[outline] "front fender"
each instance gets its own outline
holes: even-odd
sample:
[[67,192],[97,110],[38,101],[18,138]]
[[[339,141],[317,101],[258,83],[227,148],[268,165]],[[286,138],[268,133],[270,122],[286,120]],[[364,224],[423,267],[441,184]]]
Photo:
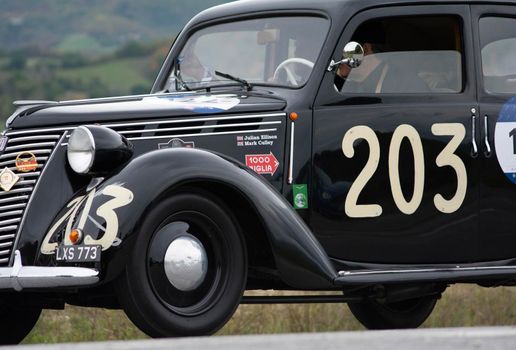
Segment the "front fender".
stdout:
[[[117,237],[114,241],[117,247],[103,246],[108,263],[109,276],[115,276],[123,268],[127,249],[133,249],[132,238],[137,232],[143,217],[164,195],[189,182],[196,181],[222,183],[235,189],[242,194],[262,219],[281,278],[287,284],[296,288],[327,288],[333,285],[333,280],[337,277],[336,272],[323,249],[304,222],[285,199],[264,179],[236,161],[205,150],[182,148],[174,148],[149,152],[134,159],[118,173],[101,184],[94,190],[95,194],[89,196],[83,194],[75,214],[79,217],[84,210],[79,208],[87,207],[90,213],[98,213],[107,207],[116,215]],[[100,242],[108,229],[108,223],[97,220],[85,220],[84,233],[96,232],[85,238],[85,243]],[[80,218],[76,218],[75,223],[80,222]]]

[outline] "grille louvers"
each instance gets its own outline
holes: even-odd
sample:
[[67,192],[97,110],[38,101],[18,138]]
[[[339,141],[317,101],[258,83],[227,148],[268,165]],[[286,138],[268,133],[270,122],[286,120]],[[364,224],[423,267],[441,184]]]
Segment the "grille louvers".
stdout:
[[[16,132],[18,131],[7,132],[8,142],[3,154],[0,155],[0,171],[6,167],[17,174],[20,178],[10,191],[6,191],[0,190],[0,266],[7,266],[12,254],[12,249],[15,243],[17,235],[21,227],[22,219],[31,195],[34,190],[42,170],[46,164],[51,154],[62,135],[62,132],[47,132],[40,130]],[[23,152],[29,152],[35,155],[38,163],[37,169],[29,172],[20,172],[16,167],[15,162],[17,155]]]
[[[152,120],[144,122],[135,122],[104,124],[100,124],[114,130],[121,134],[131,141],[161,139],[168,139],[174,137],[197,137],[219,135],[227,135],[247,133],[270,132],[275,132],[282,122],[277,120],[268,120],[268,118],[279,117],[284,117],[286,113],[272,113],[270,114],[256,114],[233,116],[216,116],[182,119]],[[63,140],[62,146],[67,146],[67,140]]]

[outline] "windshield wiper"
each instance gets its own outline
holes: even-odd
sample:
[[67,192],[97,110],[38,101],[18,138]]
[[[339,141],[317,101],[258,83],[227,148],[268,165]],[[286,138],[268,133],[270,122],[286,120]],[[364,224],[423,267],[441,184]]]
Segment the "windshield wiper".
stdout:
[[246,89],[247,91],[251,91],[253,87],[252,86],[248,81],[222,72],[218,71],[215,70],[215,74],[218,76],[231,80],[241,83]]

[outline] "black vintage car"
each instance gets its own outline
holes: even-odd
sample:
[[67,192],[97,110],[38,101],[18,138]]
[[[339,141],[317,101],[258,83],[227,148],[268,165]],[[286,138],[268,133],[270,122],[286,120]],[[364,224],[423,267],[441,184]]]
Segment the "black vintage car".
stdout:
[[[240,303],[321,302],[347,302],[354,315],[369,329],[418,327],[428,316],[448,284],[473,283],[488,287],[516,285],[516,6],[508,1],[358,1],[243,0],[210,9],[193,18],[175,41],[149,95],[62,102],[20,101],[0,141],[0,290],[0,343],[18,343],[31,330],[43,308],[59,308],[66,304],[123,309],[142,331],[154,337],[212,334],[225,324]],[[308,290],[303,296],[243,296],[245,289]],[[315,291],[335,291],[329,296]]]

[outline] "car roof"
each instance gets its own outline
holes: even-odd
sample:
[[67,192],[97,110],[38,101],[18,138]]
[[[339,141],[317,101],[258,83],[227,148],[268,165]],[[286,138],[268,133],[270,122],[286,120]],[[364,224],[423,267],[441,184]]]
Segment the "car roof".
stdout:
[[223,17],[239,15],[249,13],[289,10],[310,11],[320,11],[336,18],[340,18],[346,13],[351,11],[355,13],[362,10],[376,7],[391,6],[441,4],[514,4],[514,1],[504,0],[491,1],[481,0],[460,0],[456,1],[450,0],[387,0],[383,1],[379,0],[239,0],[210,8],[198,14],[193,20],[193,22],[201,22]]

